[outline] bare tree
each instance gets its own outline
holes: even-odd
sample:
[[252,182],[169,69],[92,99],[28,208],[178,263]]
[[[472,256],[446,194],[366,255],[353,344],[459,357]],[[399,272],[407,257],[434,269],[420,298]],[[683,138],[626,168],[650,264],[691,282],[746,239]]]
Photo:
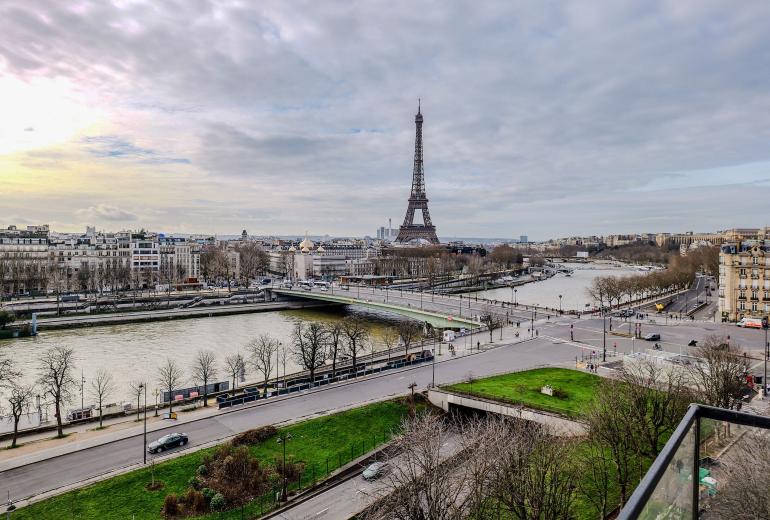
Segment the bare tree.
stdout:
[[397,520],[430,519],[453,519],[462,517],[453,513],[456,509],[456,504],[464,490],[463,482],[455,478],[451,466],[443,463],[449,454],[442,447],[448,440],[450,433],[445,423],[437,416],[424,414],[407,421],[403,424],[403,434],[395,442],[399,459],[391,465],[385,481],[385,487],[376,495],[378,499],[366,514],[365,519],[370,520],[390,519]]
[[237,378],[245,373],[245,362],[244,358],[239,352],[226,357],[225,360],[225,369],[227,373],[233,381],[233,390],[237,389]]
[[613,472],[612,463],[606,452],[606,447],[595,437],[589,436],[582,445],[581,449],[576,450],[576,462],[584,475],[576,480],[579,493],[593,508],[597,518],[601,520],[607,519],[614,509],[611,500],[611,492],[614,482],[612,478]]
[[328,337],[328,356],[332,361],[332,377],[335,377],[337,361],[342,347],[343,325],[343,321],[334,321],[327,325],[326,329]]
[[393,347],[397,345],[399,340],[399,336],[398,331],[391,327],[387,327],[382,335],[382,340],[385,346],[388,353],[388,360],[390,360],[391,352]]
[[267,398],[267,393],[268,381],[275,367],[277,371],[277,359],[276,355],[279,346],[277,340],[265,333],[260,335],[248,344],[247,349],[249,353],[249,360],[255,370],[263,375],[265,396]]
[[529,520],[558,520],[569,517],[574,501],[574,483],[577,478],[577,472],[571,464],[573,445],[571,441],[563,438],[553,437],[545,426],[536,423],[521,421],[512,422],[509,432],[497,445],[502,451],[496,458],[495,483],[494,496],[514,518]]
[[10,448],[15,448],[17,445],[18,427],[22,414],[28,409],[34,395],[34,388],[28,385],[14,384],[11,388],[8,400],[13,421],[13,434]]
[[320,323],[312,322],[307,324],[297,323],[293,331],[293,340],[292,351],[295,361],[304,369],[309,371],[310,375],[310,383],[312,388],[315,381],[315,371],[325,363],[328,343],[328,335],[324,327]]
[[346,353],[351,356],[352,362],[352,372],[355,377],[356,365],[358,355],[364,351],[369,334],[363,320],[354,316],[347,316],[342,321],[343,332],[346,338]]
[[44,395],[48,395],[54,400],[55,414],[57,421],[57,437],[63,437],[62,414],[62,405],[68,401],[76,385],[73,375],[74,363],[74,349],[59,346],[48,349],[42,356],[39,362],[39,384]]
[[[0,351],[0,388],[10,385],[13,381],[21,375],[21,372],[15,369],[13,360],[5,356],[6,355]],[[2,279],[0,279],[0,286],[2,283]]]
[[589,435],[606,447],[619,490],[621,505],[625,503],[629,495],[631,482],[640,461],[638,454],[638,440],[635,429],[628,418],[633,417],[634,412],[628,399],[617,397],[623,395],[625,383],[615,380],[603,380],[586,414],[586,420],[589,426]]
[[405,356],[409,356],[409,350],[412,344],[419,340],[422,334],[422,330],[419,324],[406,320],[399,323],[397,327],[398,333],[404,348]]
[[198,384],[202,385],[203,389],[203,399],[204,407],[208,405],[208,390],[209,382],[216,377],[217,372],[216,363],[216,357],[215,353],[209,350],[199,350],[196,355],[192,369],[192,376],[194,381]]
[[169,413],[172,413],[173,409],[173,400],[174,402],[173,390],[179,387],[182,381],[183,373],[174,360],[170,358],[166,358],[165,362],[158,368],[158,381],[161,387],[168,390],[169,398]]
[[720,459],[720,464],[716,470],[719,483],[718,493],[708,501],[709,509],[715,518],[728,518],[738,520],[753,520],[763,518],[770,518],[770,496],[767,492],[767,475],[770,468],[770,441],[767,432],[750,429],[735,442]]
[[700,361],[689,365],[689,373],[698,391],[698,396],[705,404],[728,409],[740,408],[742,394],[745,384],[745,375],[749,368],[748,358],[739,346],[721,337],[712,335],[705,338],[704,343],[695,349],[695,355]]
[[495,329],[501,328],[503,324],[503,320],[497,315],[491,312],[484,312],[480,318],[481,321],[488,329],[491,343],[493,340],[493,333]]
[[103,402],[111,395],[115,388],[111,374],[104,369],[99,369],[95,377],[91,382],[91,394],[97,401],[99,413],[99,428],[102,428],[103,424]]
[[629,429],[633,430],[641,453],[652,458],[656,457],[662,448],[664,441],[673,433],[690,404],[696,398],[687,383],[685,372],[642,359],[632,364],[627,363],[620,374],[620,380],[627,384],[616,386],[618,393],[614,398],[627,400],[630,414],[627,418]]

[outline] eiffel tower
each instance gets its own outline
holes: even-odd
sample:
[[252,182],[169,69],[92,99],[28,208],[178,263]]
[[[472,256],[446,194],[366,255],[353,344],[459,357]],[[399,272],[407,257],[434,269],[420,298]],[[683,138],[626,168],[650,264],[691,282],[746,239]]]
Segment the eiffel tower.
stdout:
[[[418,112],[415,117],[416,131],[413,174],[412,186],[405,218],[396,240],[399,244],[421,239],[433,244],[439,243],[434,224],[432,224],[428,208],[428,199],[426,193],[423,164],[422,126],[423,117],[420,111],[420,105],[418,100]],[[414,224],[414,218],[415,210],[421,210],[424,224]]]

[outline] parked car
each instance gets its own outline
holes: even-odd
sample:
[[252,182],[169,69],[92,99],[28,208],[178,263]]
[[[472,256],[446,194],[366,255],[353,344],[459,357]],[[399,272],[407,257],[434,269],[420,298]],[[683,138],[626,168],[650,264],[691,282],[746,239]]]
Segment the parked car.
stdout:
[[649,341],[658,341],[662,340],[660,334],[656,333],[650,333],[644,336],[644,340]]
[[387,466],[385,462],[375,462],[370,465],[363,471],[362,475],[365,480],[370,481],[375,480],[383,475]]
[[147,451],[150,453],[158,453],[175,447],[187,445],[188,441],[188,437],[186,433],[171,433],[160,438],[156,441],[152,442],[148,445]]

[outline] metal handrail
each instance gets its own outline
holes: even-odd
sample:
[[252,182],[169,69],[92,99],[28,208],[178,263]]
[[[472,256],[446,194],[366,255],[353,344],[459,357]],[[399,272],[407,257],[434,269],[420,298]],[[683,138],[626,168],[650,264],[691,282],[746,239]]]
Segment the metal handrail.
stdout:
[[619,514],[618,520],[636,520],[644,509],[686,436],[695,425],[694,462],[692,483],[693,504],[693,519],[697,519],[699,514],[698,476],[700,463],[700,419],[710,419],[759,428],[770,429],[770,417],[751,414],[700,404],[691,404],[684,417]]

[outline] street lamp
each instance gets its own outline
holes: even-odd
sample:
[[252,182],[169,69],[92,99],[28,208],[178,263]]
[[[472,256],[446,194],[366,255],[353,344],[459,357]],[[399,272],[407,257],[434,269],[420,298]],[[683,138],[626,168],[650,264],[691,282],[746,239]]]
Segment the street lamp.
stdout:
[[283,447],[283,454],[282,477],[282,487],[281,500],[286,502],[287,498],[287,488],[286,465],[286,444],[288,439],[289,441],[292,437],[291,433],[284,433],[279,434]]
[[603,309],[602,311],[603,327],[603,362],[606,362],[606,315]]
[[145,383],[140,383],[139,388],[140,392],[144,390],[144,413],[143,436],[143,463],[146,464],[147,462],[147,387]]
[[81,417],[83,417],[84,413],[84,388],[85,380],[83,371],[81,368]]

